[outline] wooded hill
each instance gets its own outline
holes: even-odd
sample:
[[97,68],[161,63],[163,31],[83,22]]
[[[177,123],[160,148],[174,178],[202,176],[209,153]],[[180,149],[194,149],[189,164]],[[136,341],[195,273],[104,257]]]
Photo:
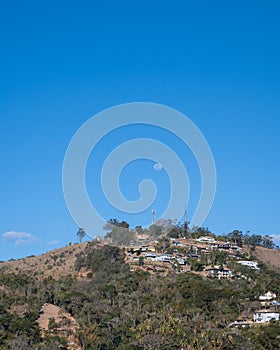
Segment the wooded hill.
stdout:
[[[132,271],[127,259],[127,249],[94,242],[86,243],[68,246],[42,255],[4,263],[0,263],[0,349],[43,350],[72,349],[107,350],[111,349],[124,350],[189,349],[187,350],[234,349],[246,350],[280,349],[280,323],[273,321],[267,324],[257,325],[247,328],[230,328],[229,324],[235,321],[240,315],[250,317],[260,306],[258,299],[260,295],[270,290],[280,296],[279,250],[253,247],[253,252],[248,246],[246,254],[251,254],[259,263],[260,271],[234,265],[230,268],[241,271],[248,278],[216,279],[202,276],[193,271],[183,273],[171,268],[166,275],[140,270]],[[71,315],[58,320],[50,318],[48,328],[43,333],[38,322],[43,305],[54,305],[57,314]],[[73,327],[70,322],[78,325]]]

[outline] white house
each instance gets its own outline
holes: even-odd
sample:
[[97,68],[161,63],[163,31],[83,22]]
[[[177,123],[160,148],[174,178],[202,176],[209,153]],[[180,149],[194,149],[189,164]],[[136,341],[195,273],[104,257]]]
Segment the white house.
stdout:
[[148,235],[144,234],[138,234],[136,237],[137,240],[140,241],[144,241],[149,239],[150,237]]
[[276,294],[270,291],[269,291],[263,295],[260,295],[259,298],[260,301],[270,301],[274,299],[276,299]]
[[155,260],[156,259],[158,255],[152,252],[148,252],[145,254],[145,258],[149,260]]
[[171,258],[169,255],[162,255],[158,256],[154,259],[157,261],[166,262],[170,262]]
[[176,262],[177,261],[179,265],[185,265],[185,260],[182,258],[176,258]]
[[244,266],[257,270],[259,270],[258,263],[253,261],[237,261],[237,263],[242,264],[240,265]]
[[220,279],[223,278],[229,278],[233,277],[233,274],[231,270],[222,268],[214,267],[215,268],[210,267],[212,268],[206,268],[205,270],[210,278],[211,277],[212,277]]
[[245,328],[250,327],[252,323],[252,321],[250,320],[248,320],[244,318],[245,319],[241,318],[240,318],[235,321],[229,324],[228,327]]
[[274,311],[266,310],[259,310],[254,313],[254,322],[259,323],[263,323],[268,322],[274,319],[274,320],[279,321],[279,313]]
[[209,236],[205,236],[201,237],[197,239],[196,240],[196,241],[204,243],[214,243],[216,242],[214,238]]

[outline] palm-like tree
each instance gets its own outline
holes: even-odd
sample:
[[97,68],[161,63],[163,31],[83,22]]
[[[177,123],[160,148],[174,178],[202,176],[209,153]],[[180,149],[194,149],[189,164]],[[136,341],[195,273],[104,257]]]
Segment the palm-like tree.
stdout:
[[86,233],[85,230],[83,228],[79,228],[78,232],[77,233],[78,238],[79,236],[80,245],[82,242],[83,237],[87,234]]

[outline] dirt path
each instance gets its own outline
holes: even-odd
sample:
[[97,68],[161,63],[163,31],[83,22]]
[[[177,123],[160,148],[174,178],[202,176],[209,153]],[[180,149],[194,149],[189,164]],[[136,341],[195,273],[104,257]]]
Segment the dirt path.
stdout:
[[68,350],[81,350],[81,348],[78,344],[76,334],[78,327],[77,321],[68,313],[64,311],[59,307],[55,305],[51,304],[44,304],[42,308],[41,313],[38,319],[38,323],[43,333],[49,330],[49,322],[52,317],[58,325],[57,330],[61,337],[65,338],[68,342]]

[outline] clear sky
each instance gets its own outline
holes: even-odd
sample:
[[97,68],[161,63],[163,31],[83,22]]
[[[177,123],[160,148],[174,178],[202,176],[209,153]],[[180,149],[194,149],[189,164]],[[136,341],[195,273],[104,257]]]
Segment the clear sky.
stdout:
[[[79,127],[96,113],[114,105],[137,101],[155,102],[173,107],[188,116],[206,137],[214,156],[217,169],[217,191],[213,208],[204,225],[219,235],[237,229],[253,233],[275,235],[276,241],[280,242],[279,214],[280,208],[279,163],[280,137],[280,69],[279,28],[280,4],[278,0],[230,1],[58,1],[16,1],[0,3],[0,63],[0,126],[1,130],[0,213],[0,260],[35,254],[76,241],[77,226],[70,215],[64,201],[61,176],[63,159],[70,140]],[[167,200],[170,190],[166,184],[167,178],[165,171],[154,171],[152,162],[142,161],[137,165],[130,164],[125,170],[120,184],[125,196],[132,199],[137,195],[137,185],[141,177],[150,177],[159,182],[159,199],[155,204],[159,217],[162,203]],[[147,222],[147,216],[139,217],[122,216],[106,206],[100,190],[94,200],[105,216],[128,220],[132,226]],[[191,157],[188,161],[191,189],[189,213],[192,213],[199,194],[199,173]],[[141,130],[141,135],[164,140],[179,153],[183,151],[179,141],[159,131],[148,127]],[[94,152],[89,162],[87,177],[89,191],[98,178]],[[127,140],[140,132],[132,129],[118,130],[112,140]],[[101,147],[97,155],[101,159],[107,147]]]

